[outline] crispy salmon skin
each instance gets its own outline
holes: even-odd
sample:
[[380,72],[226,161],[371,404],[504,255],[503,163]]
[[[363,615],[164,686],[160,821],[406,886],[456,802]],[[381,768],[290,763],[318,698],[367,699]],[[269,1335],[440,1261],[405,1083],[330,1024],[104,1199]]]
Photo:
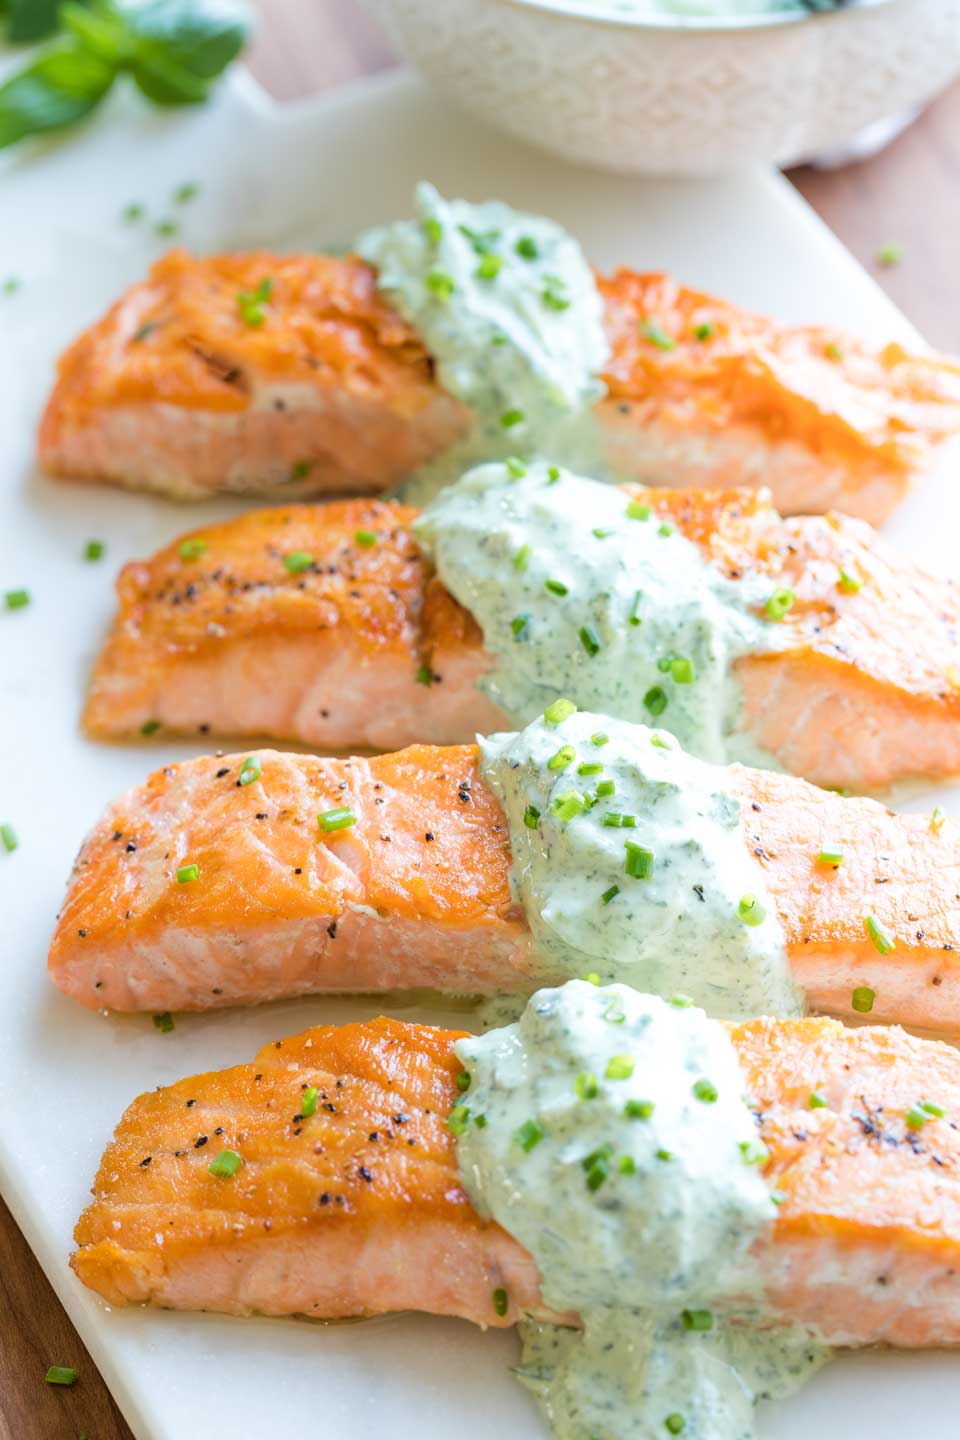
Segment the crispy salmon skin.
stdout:
[[[166,256],[66,352],[39,431],[39,458],[50,473],[153,490],[187,501],[223,491],[294,498],[335,492],[383,491],[467,433],[469,413],[438,384],[422,341],[377,292],[375,272],[357,257],[285,256],[262,252],[196,258],[179,249]],[[621,271],[600,284],[611,354],[604,380],[609,394],[596,411],[609,457],[622,477],[678,486],[768,485],[783,513],[838,507],[878,524],[960,430],[960,366],[935,355],[910,355],[898,344],[874,347],[832,331],[786,327],[689,289],[662,275]]]
[[[262,735],[329,749],[398,748],[413,741],[460,742],[510,723],[475,685],[490,662],[477,624],[433,576],[410,531],[416,511],[391,501],[357,500],[260,511],[187,535],[146,561],[126,565],[118,580],[118,613],[94,672],[83,722],[90,735],[117,740],[164,726],[172,732]],[[894,555],[866,524],[835,515],[781,519],[764,491],[654,491],[630,486],[628,492],[674,524],[732,579],[759,572],[775,587],[790,587],[797,599],[778,627],[778,652],[741,658],[735,670],[744,692],[742,729],[783,767],[822,784],[874,791],[906,777],[936,777],[960,772],[960,592],[953,581],[932,577]]]
[[[455,1144],[445,1119],[458,1099],[455,1033],[383,1018],[343,1027],[318,1027],[268,1046],[251,1063],[194,1077],[140,1096],[126,1111],[103,1157],[90,1204],[78,1221],[72,1266],[82,1281],[115,1306],[146,1302],[179,1309],[335,1317],[411,1309],[464,1317],[482,1325],[511,1325],[522,1313],[539,1310],[537,1269],[528,1253],[504,1230],[476,1215],[459,1180]],[[775,1223],[753,1253],[772,1313],[810,1325],[838,1344],[955,1345],[960,1339],[960,1130],[945,1117],[912,1130],[905,1118],[921,1099],[934,1096],[947,1115],[960,1113],[960,1056],[950,1047],[878,1027],[849,1031],[833,1020],[754,1021],[730,1029],[750,1095],[755,1099],[759,1137],[769,1149],[764,1176],[782,1196]],[[241,1159],[232,1177],[210,1174],[210,1161],[223,1149]],[[316,1110],[304,1116],[304,1091],[316,1089]],[[813,1088],[827,1104],[811,1110]],[[507,1309],[494,1303],[498,1291],[507,1293]]]
[[[547,974],[532,947],[526,917],[509,892],[511,854],[507,818],[479,776],[477,748],[416,746],[394,755],[333,761],[260,750],[257,778],[240,785],[248,756],[210,757],[167,766],[110,806],[80,850],[49,953],[49,972],[56,986],[88,1008],[152,1011],[204,1009],[317,992],[429,987],[455,993],[522,993],[565,977]],[[716,787],[739,795],[742,842],[760,862],[783,925],[791,967],[812,1008],[852,1016],[855,990],[872,992],[872,1018],[960,1034],[960,827],[948,820],[934,830],[928,817],[895,814],[873,801],[845,798],[782,774],[736,767],[717,768]],[[323,833],[316,816],[345,808],[357,823]],[[896,947],[882,954],[866,929],[868,915],[886,930]],[[820,861],[820,850],[839,841],[845,849],[840,867]]]

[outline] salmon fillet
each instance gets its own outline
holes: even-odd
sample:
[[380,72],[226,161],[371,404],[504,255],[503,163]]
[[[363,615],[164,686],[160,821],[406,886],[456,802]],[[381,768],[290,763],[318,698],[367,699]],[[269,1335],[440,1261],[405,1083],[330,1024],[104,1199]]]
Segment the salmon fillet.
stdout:
[[[374,271],[357,257],[287,256],[258,252],[197,258],[175,249],[65,353],[39,430],[39,459],[50,473],[156,491],[187,501],[226,491],[285,498],[383,490],[447,448],[469,428],[469,412],[440,387],[421,339],[377,292]],[[606,397],[597,412],[609,458],[625,478],[683,486],[768,485],[783,512],[840,508],[879,524],[930,465],[943,443],[960,433],[960,365],[931,354],[910,356],[897,344],[876,348],[831,330],[786,327],[684,287],[666,276],[625,271],[599,281],[611,350]],[[250,324],[249,302],[267,282],[267,293]]]
[[[39,431],[40,462],[52,473],[160,492],[179,500],[199,500],[224,491],[292,499],[330,492],[377,492],[395,483],[464,434],[469,422],[465,408],[435,383],[432,360],[416,334],[379,296],[373,271],[356,259],[254,252],[198,259],[174,249],[65,352]],[[264,281],[269,281],[268,323],[249,324],[237,296],[254,297]]]
[[[398,748],[415,740],[452,744],[510,725],[507,717],[475,687],[490,662],[477,624],[433,576],[410,531],[415,510],[392,502],[357,500],[261,511],[200,531],[169,546],[148,560],[127,565],[119,575],[117,617],[94,671],[83,723],[91,735],[115,740],[163,725],[171,732],[264,735],[321,748]],[[930,576],[894,555],[865,523],[835,515],[781,519],[765,491],[656,491],[627,487],[672,522],[732,579],[752,569],[795,591],[798,598],[778,629],[778,652],[740,658],[735,671],[744,691],[743,730],[784,768],[821,784],[871,790],[908,777],[939,777],[960,771],[960,592],[954,582]],[[292,555],[310,563],[291,575],[283,562]],[[859,590],[845,592],[843,575]]]
[[[142,1095],[127,1109],[102,1159],[90,1204],[78,1221],[73,1267],[80,1279],[114,1305],[150,1302],[172,1308],[333,1318],[415,1308],[501,1327],[538,1308],[538,1275],[532,1258],[508,1233],[475,1213],[461,1184],[447,1116],[458,1099],[456,1033],[382,1018],[342,1027],[317,1027],[264,1048],[253,1063],[205,1074]],[[769,1305],[780,1318],[813,1325],[833,1343],[922,1346],[960,1343],[960,1127],[948,1117],[960,1112],[960,1055],[950,1047],[879,1027],[846,1030],[834,1020],[755,1021],[730,1028],[769,1155],[763,1174],[783,1198],[774,1225],[753,1250]],[[935,1099],[947,1116],[912,1131],[904,1115],[922,1099]],[[213,1177],[207,1166],[220,1149],[234,1150],[243,1161],[231,1179]],[[317,1087],[317,1111],[301,1115],[305,1087]],[[493,1305],[495,1290],[507,1290],[508,1307],[502,1316]],[[810,1109],[813,1088],[830,1108]]]
[[[477,747],[413,747],[393,755],[339,761],[260,750],[260,779],[238,786],[244,755],[209,757],[168,765],[109,807],[80,850],[49,953],[49,972],[56,986],[88,1008],[152,1011],[198,1010],[319,992],[428,987],[454,993],[521,993],[567,977],[546,974],[509,885],[511,854],[506,816],[479,776]],[[895,814],[873,801],[845,798],[785,775],[735,766],[717,773],[716,785],[740,796],[742,842],[759,861],[783,926],[792,970],[813,1009],[852,1015],[854,989],[874,990],[873,1016],[947,1033],[960,1033],[960,826],[948,820],[936,830],[925,816]],[[316,815],[338,806],[352,810],[356,825],[323,835]],[[868,914],[887,929],[897,947],[883,956],[865,931]],[[825,841],[843,842],[844,861],[837,869],[818,860]],[[196,864],[197,879],[178,884],[179,869]]]

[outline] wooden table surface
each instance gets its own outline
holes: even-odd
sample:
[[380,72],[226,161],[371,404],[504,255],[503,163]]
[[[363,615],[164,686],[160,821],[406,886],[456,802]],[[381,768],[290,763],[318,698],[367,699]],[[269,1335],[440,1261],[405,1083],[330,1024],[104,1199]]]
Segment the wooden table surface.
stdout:
[[[856,256],[876,274],[893,299],[935,345],[960,352],[960,297],[955,283],[956,237],[960,230],[960,82],[928,110],[915,125],[879,157],[829,173],[805,167],[791,173],[791,179]],[[0,1199],[0,1440],[133,1440],[86,1351]],[[259,0],[263,23],[248,58],[253,74],[281,101],[314,94],[397,63],[384,39],[351,0]],[[43,1377],[50,1364],[75,1366],[82,1376],[73,1389],[46,1386]],[[889,241],[904,245],[904,260],[894,268],[877,267],[875,255]]]

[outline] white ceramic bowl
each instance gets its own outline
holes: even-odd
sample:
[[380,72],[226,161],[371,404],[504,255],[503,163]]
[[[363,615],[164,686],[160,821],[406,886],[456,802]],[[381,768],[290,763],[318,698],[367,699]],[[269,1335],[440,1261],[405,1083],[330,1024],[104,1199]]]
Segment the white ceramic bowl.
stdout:
[[868,125],[910,110],[932,97],[960,71],[960,0],[868,0],[831,13],[783,13],[726,20],[625,18],[610,11],[613,0],[364,0],[402,52],[449,98],[487,121],[545,149],[594,167],[630,173],[711,173],[758,161],[783,164],[842,146]]

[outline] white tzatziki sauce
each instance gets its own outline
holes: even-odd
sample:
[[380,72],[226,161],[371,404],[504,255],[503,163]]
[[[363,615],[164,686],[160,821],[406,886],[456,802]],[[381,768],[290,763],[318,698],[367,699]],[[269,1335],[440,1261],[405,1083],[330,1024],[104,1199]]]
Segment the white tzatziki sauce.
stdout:
[[779,1324],[764,1311],[762,1288],[750,1252],[775,1219],[775,1200],[761,1172],[766,1155],[744,1096],[746,1082],[728,1033],[699,1009],[671,1004],[628,987],[575,981],[534,994],[517,1024],[456,1043],[470,1086],[451,1116],[462,1179],[475,1209],[498,1222],[530,1252],[539,1268],[543,1301],[559,1313],[580,1315],[582,1331],[526,1320],[520,1325],[525,1351],[517,1375],[535,1394],[560,1440],[751,1440],[755,1400],[787,1393],[801,1384],[829,1354],[808,1332]]
[[519,212],[500,202],[475,203],[445,199],[426,181],[416,188],[417,217],[369,230],[357,240],[358,253],[377,269],[379,286],[396,309],[419,332],[435,362],[441,385],[470,409],[474,418],[470,435],[424,469],[405,491],[405,498],[422,500],[478,460],[520,453],[548,452],[589,467],[600,449],[591,410],[605,389],[598,377],[610,353],[603,325],[603,304],[591,270],[576,241],[556,222]]
[[783,642],[783,627],[767,616],[766,606],[777,593],[771,579],[753,571],[733,580],[670,523],[621,490],[542,462],[509,461],[476,467],[441,493],[413,524],[417,542],[432,561],[444,585],[479,622],[493,667],[478,683],[515,724],[525,724],[557,694],[567,694],[581,706],[629,720],[653,722],[671,731],[691,754],[719,763],[737,759],[775,763],[738,730],[743,701],[732,663],[742,654],[775,652]]
[[781,925],[760,866],[741,835],[739,800],[722,786],[723,772],[685,754],[667,734],[587,712],[573,712],[569,702],[559,701],[522,731],[481,738],[481,776],[500,801],[508,820],[512,857],[511,890],[524,909],[547,980],[592,973],[604,982],[617,980],[668,998],[679,991],[721,1018],[803,1014],[806,999],[791,977]]

